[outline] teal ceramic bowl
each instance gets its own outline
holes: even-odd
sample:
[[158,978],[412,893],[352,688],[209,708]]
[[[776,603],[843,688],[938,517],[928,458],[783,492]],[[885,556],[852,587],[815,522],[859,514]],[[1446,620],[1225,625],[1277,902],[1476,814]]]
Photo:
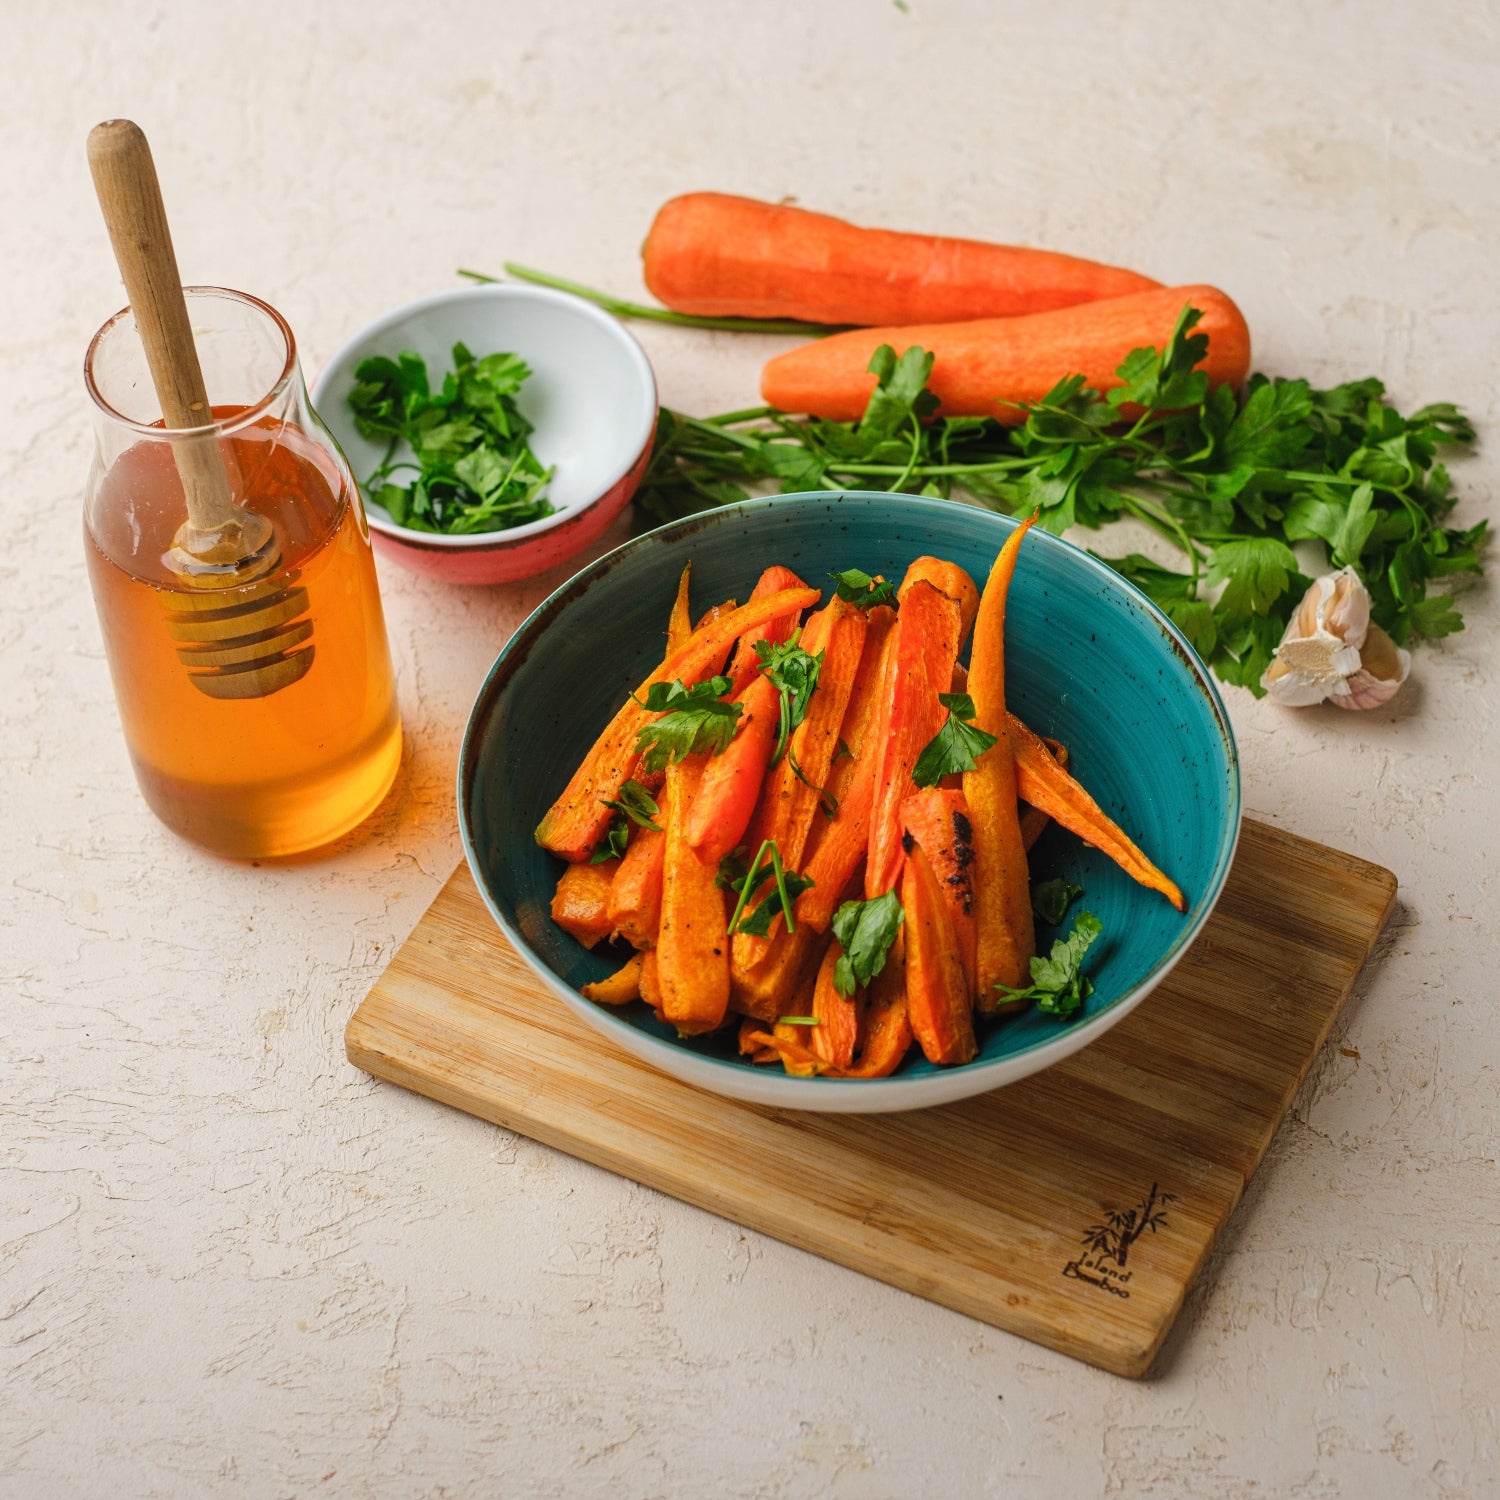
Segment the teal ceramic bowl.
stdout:
[[[641,1002],[622,1009],[595,1006],[577,991],[620,965],[623,949],[587,950],[551,922],[548,906],[563,863],[535,845],[532,830],[611,715],[660,660],[664,628],[681,568],[691,558],[694,612],[728,597],[746,598],[763,566],[779,561],[816,585],[849,566],[898,579],[915,556],[932,553],[963,565],[980,586],[1014,521],[959,503],[881,493],[821,493],[748,501],[673,524],[631,541],[583,570],[538,607],[501,652],[475,703],[461,753],[457,795],[464,848],[477,883],[499,926],[557,999],[613,1044],[692,1084],[756,1103],[818,1111],[876,1112],[938,1105],[1007,1084],[1062,1059],[1097,1038],[1143,1000],[1181,956],[1213,909],[1231,864],[1240,822],[1239,764],[1228,718],[1207,671],[1176,628],[1142,594],[1084,551],[1038,530],[1027,537],[1010,594],[1007,621],[1008,705],[1038,732],[1067,743],[1074,773],[1103,807],[1184,890],[1190,907],[1183,915],[1062,829],[1049,828],[1032,852],[1033,878],[1067,877],[1087,893],[1074,909],[1092,910],[1104,927],[1087,963],[1095,988],[1081,1015],[1066,1022],[1034,1011],[980,1024],[978,1058],[967,1066],[939,1069],[914,1053],[894,1076],[878,1080],[799,1079],[737,1058],[733,1025],[715,1036],[682,1041]],[[1042,952],[1058,933],[1039,928]]]

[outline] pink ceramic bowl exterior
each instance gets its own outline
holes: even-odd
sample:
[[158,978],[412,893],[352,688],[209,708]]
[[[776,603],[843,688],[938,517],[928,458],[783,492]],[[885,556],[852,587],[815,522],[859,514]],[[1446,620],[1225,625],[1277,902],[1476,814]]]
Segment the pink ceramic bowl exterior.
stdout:
[[644,351],[619,321],[585,300],[546,288],[504,284],[458,288],[416,300],[377,319],[344,344],[320,374],[313,390],[313,403],[361,480],[375,469],[385,449],[358,434],[348,402],[356,368],[367,357],[413,351],[426,361],[434,387],[451,367],[451,346],[460,340],[481,357],[502,350],[520,355],[533,372],[520,393],[519,406],[535,427],[530,442],[539,459],[555,471],[548,492],[557,508],[555,515],[510,530],[461,536],[423,532],[400,526],[365,495],[373,539],[379,552],[422,574],[455,584],[493,584],[519,581],[564,564],[598,540],[628,505],[649,460],[657,417],[656,379]]

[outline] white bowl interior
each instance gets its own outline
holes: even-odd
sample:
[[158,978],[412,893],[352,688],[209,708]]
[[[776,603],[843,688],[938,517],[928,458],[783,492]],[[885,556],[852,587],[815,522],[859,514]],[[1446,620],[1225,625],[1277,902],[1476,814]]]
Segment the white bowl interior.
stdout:
[[[364,328],[336,352],[313,385],[312,403],[347,455],[375,525],[389,532],[461,547],[492,544],[497,537],[518,538],[544,530],[603,496],[628,470],[650,438],[656,418],[656,389],[650,364],[638,343],[614,318],[580,299],[542,287],[488,285],[453,289],[407,304]],[[453,537],[398,526],[365,490],[365,482],[384,457],[385,445],[359,435],[348,403],[358,365],[366,358],[410,351],[425,360],[433,389],[453,367],[451,350],[462,341],[477,358],[501,351],[517,353],[533,371],[516,398],[520,409],[535,426],[530,442],[542,464],[556,468],[547,493],[558,514],[505,531]]]

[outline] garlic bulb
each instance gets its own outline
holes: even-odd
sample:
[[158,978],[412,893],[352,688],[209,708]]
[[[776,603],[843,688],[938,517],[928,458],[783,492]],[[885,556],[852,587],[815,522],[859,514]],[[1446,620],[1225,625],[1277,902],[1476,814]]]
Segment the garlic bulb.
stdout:
[[1375,708],[1387,702],[1408,677],[1410,654],[1396,646],[1385,631],[1370,621],[1370,596],[1354,570],[1348,567],[1315,580],[1291,619],[1261,684],[1273,699],[1287,706],[1309,706],[1326,700],[1346,709]]

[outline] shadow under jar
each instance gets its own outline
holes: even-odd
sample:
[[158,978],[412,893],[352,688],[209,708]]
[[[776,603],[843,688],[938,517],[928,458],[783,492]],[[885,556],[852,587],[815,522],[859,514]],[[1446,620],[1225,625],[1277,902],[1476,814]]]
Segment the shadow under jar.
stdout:
[[400,766],[402,732],[368,529],[359,491],[338,448],[309,405],[290,328],[274,309],[245,293],[202,287],[184,289],[214,420],[197,440],[218,443],[235,505],[261,514],[274,528],[271,569],[187,576],[172,543],[188,513],[175,448],[184,438],[166,430],[133,318],[127,307],[106,323],[89,345],[84,376],[94,405],[95,453],[84,505],[87,561],[121,718],[139,786],[153,811],[175,832],[219,854],[241,858],[287,857],[326,844],[360,824],[383,800]]

